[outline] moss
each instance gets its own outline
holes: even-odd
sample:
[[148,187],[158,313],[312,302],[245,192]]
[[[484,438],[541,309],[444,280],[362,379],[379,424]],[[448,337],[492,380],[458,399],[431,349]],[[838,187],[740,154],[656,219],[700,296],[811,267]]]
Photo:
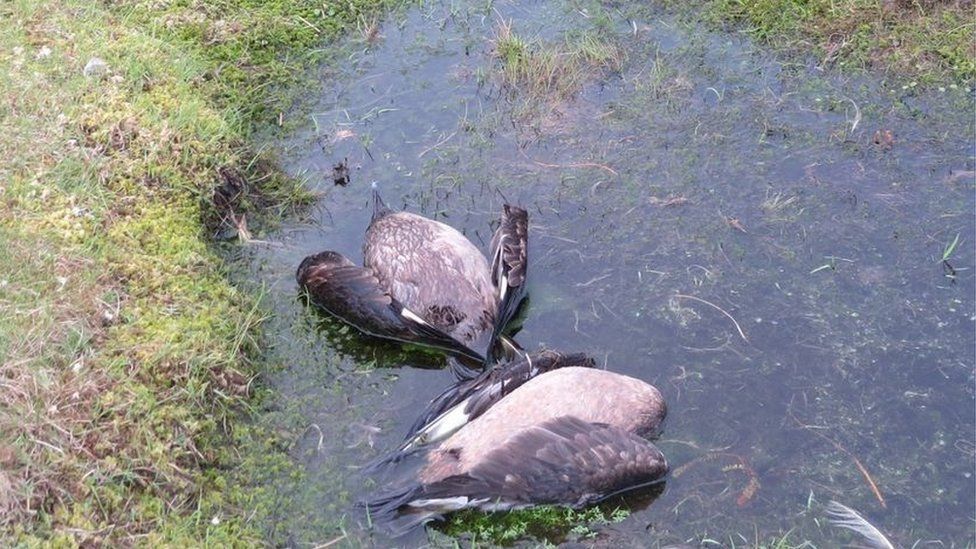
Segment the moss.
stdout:
[[[241,545],[260,539],[247,517],[251,497],[231,487],[225,475],[239,460],[235,445],[261,444],[269,435],[240,426],[240,415],[254,399],[250,386],[261,314],[256,296],[244,294],[228,281],[222,262],[210,243],[213,216],[238,214],[255,205],[285,208],[308,197],[248,145],[256,130],[292,105],[287,85],[328,50],[319,46],[342,32],[362,14],[385,5],[383,0],[355,0],[327,9],[314,2],[230,0],[217,6],[180,2],[16,2],[1,9],[12,23],[0,29],[0,142],[7,159],[0,170],[0,356],[5,382],[0,408],[0,509],[0,536],[28,545],[72,546],[90,544]],[[215,191],[233,185],[237,192],[216,212],[211,201]],[[93,56],[104,59],[108,70],[87,77],[82,70]]]
[[497,544],[510,544],[528,537],[557,543],[570,539],[580,540],[592,537],[597,533],[592,529],[596,526],[621,522],[630,515],[626,509],[616,508],[594,507],[579,511],[563,507],[543,506],[518,511],[491,513],[484,513],[477,511],[463,511],[452,516],[450,520],[442,529],[447,534],[456,537],[467,536],[476,541],[487,541]]

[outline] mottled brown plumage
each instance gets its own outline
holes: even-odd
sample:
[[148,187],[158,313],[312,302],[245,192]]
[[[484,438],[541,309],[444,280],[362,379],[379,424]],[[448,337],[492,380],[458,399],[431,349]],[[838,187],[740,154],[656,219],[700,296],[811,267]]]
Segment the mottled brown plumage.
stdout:
[[374,272],[380,284],[408,308],[464,343],[474,343],[483,334],[490,333],[499,302],[496,290],[492,284],[487,261],[482,253],[462,234],[448,225],[408,212],[396,212],[381,217],[373,221],[367,230],[364,248],[364,266]]
[[443,349],[475,361],[482,361],[483,357],[445,332],[422,321],[418,321],[405,314],[403,305],[382,288],[372,271],[355,265],[342,255],[331,251],[327,251],[307,257],[298,268],[297,277],[300,285],[306,289],[311,300],[320,307],[350,323],[366,334],[407,342],[422,342],[427,345]]
[[522,430],[465,472],[426,484],[421,496],[429,498],[438,493],[446,497],[462,493],[473,499],[485,499],[479,507],[505,509],[536,504],[563,504],[574,507],[580,507],[600,500],[623,489],[643,485],[658,479],[667,472],[666,460],[653,444],[636,435],[618,427],[589,423],[572,416],[560,416]]
[[368,502],[371,514],[401,532],[446,513],[465,508],[504,510],[540,504],[557,504],[578,508],[627,490],[660,481],[668,471],[667,461],[655,445],[642,437],[657,433],[666,415],[666,405],[656,388],[639,380],[614,373],[588,368],[566,367],[538,375],[523,384],[427,454],[426,463],[417,475],[417,483]]
[[491,244],[491,255],[492,259],[491,278],[493,285],[497,288],[500,301],[497,311],[493,334],[491,339],[495,340],[503,329],[507,328],[515,317],[525,297],[527,268],[528,216],[525,210],[505,204],[503,210],[500,226],[493,236]]
[[534,378],[498,402],[476,420],[468,424],[428,454],[426,466],[420,471],[419,480],[427,483],[470,470],[490,452],[523,430],[560,416],[572,416],[589,423],[610,425],[641,436],[648,436],[657,433],[666,415],[666,406],[660,392],[654,387],[637,379],[608,371],[589,368],[570,367],[556,370]]
[[[487,259],[466,237],[450,226],[415,214],[390,210],[374,190],[374,212],[364,243],[364,267],[358,267],[334,251],[306,257],[297,273],[298,284],[307,291],[313,302],[358,328],[373,335],[439,347],[481,362],[498,340],[508,349],[519,348],[502,333],[522,299],[527,257],[527,216],[524,210],[506,204],[501,225],[493,239],[499,243],[493,265],[499,274],[493,278]],[[397,317],[391,317],[384,301],[389,302]],[[507,283],[513,279],[517,280],[517,287]]]

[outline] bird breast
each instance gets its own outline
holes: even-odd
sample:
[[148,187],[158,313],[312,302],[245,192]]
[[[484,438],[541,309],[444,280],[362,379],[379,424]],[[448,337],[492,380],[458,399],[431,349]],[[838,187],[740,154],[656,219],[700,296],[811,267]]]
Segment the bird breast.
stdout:
[[421,482],[428,483],[468,471],[490,452],[524,430],[554,418],[562,416],[573,416],[585,422],[607,424],[642,436],[657,430],[666,416],[666,406],[660,393],[655,387],[631,377],[591,368],[567,367],[534,378],[501,400],[481,416],[461,429],[428,455],[427,463],[420,473]]

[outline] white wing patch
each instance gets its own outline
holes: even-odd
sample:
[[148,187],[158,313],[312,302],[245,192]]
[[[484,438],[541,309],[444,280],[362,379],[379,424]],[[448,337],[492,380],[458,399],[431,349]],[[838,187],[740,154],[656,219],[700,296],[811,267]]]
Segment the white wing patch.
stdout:
[[469,506],[469,498],[465,496],[456,496],[458,497],[446,498],[418,499],[410,502],[406,505],[416,508],[432,508],[443,511],[454,511],[463,509]]
[[469,417],[464,410],[470,398],[463,401],[442,414],[427,426],[421,430],[408,447],[414,446],[414,442],[421,444],[430,444],[444,439],[463,427],[469,422]]
[[401,311],[401,316],[419,324],[430,327],[433,327],[428,322],[418,315],[407,308],[405,306]]

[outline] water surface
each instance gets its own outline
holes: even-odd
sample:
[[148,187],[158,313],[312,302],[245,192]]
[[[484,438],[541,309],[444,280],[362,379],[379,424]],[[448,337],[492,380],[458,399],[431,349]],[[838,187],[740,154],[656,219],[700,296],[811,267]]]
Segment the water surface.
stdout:
[[[662,389],[671,411],[660,445],[675,471],[658,500],[632,503],[630,517],[616,525],[595,525],[586,543],[639,547],[680,543],[742,546],[781,537],[833,547],[852,538],[824,524],[824,503],[834,499],[861,510],[897,543],[972,547],[974,511],[974,240],[973,124],[970,93],[956,89],[923,93],[910,83],[823,73],[815,60],[782,60],[736,35],[709,32],[681,17],[616,1],[609,8],[583,2],[431,2],[383,21],[377,42],[350,39],[339,62],[323,68],[311,115],[279,146],[289,168],[322,195],[315,207],[248,248],[246,261],[253,280],[268,287],[275,314],[268,322],[271,361],[282,366],[267,376],[275,395],[263,421],[277,426],[299,472],[269,473],[262,488],[276,503],[265,528],[275,544],[386,544],[352,503],[374,486],[358,474],[358,467],[396,444],[423,404],[452,380],[438,356],[408,353],[325,318],[298,300],[293,271],[305,255],[332,248],[357,261],[369,214],[370,182],[377,181],[388,204],[451,223],[485,250],[503,202],[518,203],[530,211],[530,307],[518,340],[526,347],[589,352],[606,369],[644,379]],[[522,36],[555,43],[579,31],[606,32],[626,55],[620,71],[595,71],[575,96],[527,110],[527,98],[500,85],[492,41],[503,18]],[[331,166],[344,159],[352,169],[350,185],[333,187]],[[942,255],[958,234],[960,241],[944,264]],[[412,546],[426,539],[420,534],[398,543]]]

